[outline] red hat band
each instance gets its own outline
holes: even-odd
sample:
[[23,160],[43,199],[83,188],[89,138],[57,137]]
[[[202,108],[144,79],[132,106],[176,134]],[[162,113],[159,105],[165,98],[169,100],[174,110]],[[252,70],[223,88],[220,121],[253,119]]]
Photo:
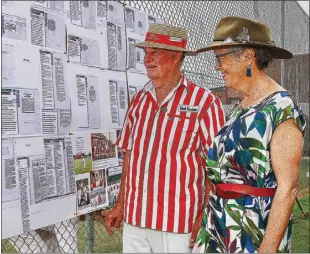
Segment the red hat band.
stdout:
[[146,34],[146,38],[145,41],[148,42],[152,42],[166,45],[178,47],[186,49],[187,40],[182,38],[165,35],[154,33],[149,32]]

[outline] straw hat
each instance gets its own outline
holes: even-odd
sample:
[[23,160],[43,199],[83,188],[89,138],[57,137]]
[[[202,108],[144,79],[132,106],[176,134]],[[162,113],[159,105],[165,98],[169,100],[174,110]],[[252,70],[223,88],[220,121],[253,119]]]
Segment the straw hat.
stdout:
[[165,49],[175,51],[184,52],[184,55],[188,56],[192,55],[196,55],[193,51],[186,49],[187,40],[188,38],[188,34],[186,30],[182,28],[169,25],[165,24],[160,24],[154,23],[149,26],[149,29],[146,35],[145,41],[136,44],[137,47],[142,48],[148,47],[155,48]]
[[224,48],[235,47],[263,48],[270,49],[270,52],[275,59],[288,59],[293,56],[291,52],[283,48],[277,47],[270,37],[270,31],[269,27],[265,24],[257,21],[250,20],[245,18],[234,16],[229,16],[221,19],[217,25],[215,30],[213,42],[208,46],[197,50],[196,53],[200,53],[206,51]]

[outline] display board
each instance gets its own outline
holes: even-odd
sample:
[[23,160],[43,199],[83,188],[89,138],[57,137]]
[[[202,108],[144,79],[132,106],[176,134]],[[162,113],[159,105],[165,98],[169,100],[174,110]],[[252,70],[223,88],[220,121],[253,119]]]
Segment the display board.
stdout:
[[148,80],[143,63],[144,51],[134,46],[138,41],[143,41],[149,25],[154,22],[163,23],[160,19],[115,1],[2,1],[2,87],[1,91],[2,111],[2,239],[66,220],[73,217],[113,205],[117,199],[122,169],[123,154],[114,144],[123,124],[129,102]]

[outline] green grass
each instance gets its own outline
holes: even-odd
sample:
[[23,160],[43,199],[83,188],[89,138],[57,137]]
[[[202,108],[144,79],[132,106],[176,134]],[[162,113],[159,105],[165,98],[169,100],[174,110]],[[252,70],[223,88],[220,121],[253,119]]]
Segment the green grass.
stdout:
[[[293,210],[294,216],[294,220],[292,238],[292,252],[295,253],[309,253],[310,251],[310,242],[309,237],[310,237],[309,233],[310,227],[310,219],[309,217],[306,221],[303,217],[300,210],[297,205],[296,203]],[[304,211],[305,212],[309,212],[309,194],[301,199],[300,198],[300,202]]]
[[1,241],[1,253],[18,253],[11,243],[10,243],[8,239],[5,239]]
[[309,173],[309,158],[304,158],[301,163],[300,171],[299,184],[300,191],[303,193],[305,192],[309,194],[309,177],[307,177],[307,173]]
[[79,174],[88,172],[92,171],[92,160],[90,159],[86,159],[86,172],[84,169],[82,163],[82,159],[75,159],[74,162],[74,168],[75,174]]
[[[122,251],[122,228],[121,228],[113,233],[112,236],[108,235],[102,223],[95,221],[94,226],[94,253],[121,253]],[[79,225],[78,240],[79,238],[78,244],[78,248],[79,252],[85,252],[86,240],[86,222],[80,222]]]

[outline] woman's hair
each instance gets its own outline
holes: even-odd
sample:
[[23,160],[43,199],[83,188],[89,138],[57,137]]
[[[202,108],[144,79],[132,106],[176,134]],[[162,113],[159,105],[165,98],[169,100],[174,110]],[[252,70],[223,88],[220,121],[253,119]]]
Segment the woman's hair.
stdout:
[[[265,69],[272,63],[273,59],[273,58],[269,49],[261,48],[251,48],[254,50],[255,54],[255,58],[256,58],[255,62],[258,69],[261,70]],[[239,58],[241,52],[246,48],[236,48],[238,51],[236,53]]]
[[253,48],[254,52],[255,52],[256,60],[256,64],[258,69],[261,70],[265,69],[272,63],[273,59],[273,58],[269,49],[259,48]]

